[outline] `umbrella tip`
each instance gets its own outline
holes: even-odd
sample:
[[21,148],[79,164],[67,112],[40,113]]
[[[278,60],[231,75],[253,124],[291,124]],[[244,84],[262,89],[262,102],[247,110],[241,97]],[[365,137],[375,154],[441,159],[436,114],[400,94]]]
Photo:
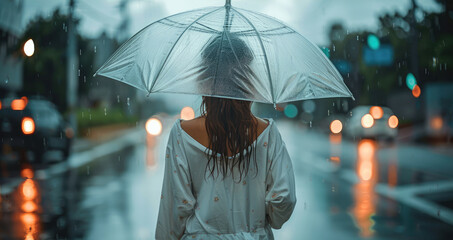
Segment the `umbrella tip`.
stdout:
[[232,6],[231,5],[231,0],[226,0],[225,6],[228,7]]

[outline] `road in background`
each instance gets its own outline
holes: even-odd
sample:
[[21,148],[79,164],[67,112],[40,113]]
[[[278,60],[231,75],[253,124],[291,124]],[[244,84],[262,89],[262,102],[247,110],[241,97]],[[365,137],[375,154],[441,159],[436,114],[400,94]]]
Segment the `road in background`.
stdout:
[[[445,152],[439,153],[435,148],[395,143],[376,142],[372,140],[353,142],[340,137],[321,134],[309,128],[303,128],[291,121],[276,121],[294,162],[298,201],[293,215],[281,230],[274,231],[276,239],[447,239],[453,235],[452,210],[453,175],[452,156]],[[19,175],[2,182],[1,189],[0,239],[154,239],[154,235],[162,183],[164,153],[169,130],[176,119],[164,121],[164,130],[160,137],[146,139],[144,129],[133,129],[127,134],[83,152],[76,153],[66,162],[42,166],[22,165]],[[15,181],[19,183],[7,190],[3,187]]]

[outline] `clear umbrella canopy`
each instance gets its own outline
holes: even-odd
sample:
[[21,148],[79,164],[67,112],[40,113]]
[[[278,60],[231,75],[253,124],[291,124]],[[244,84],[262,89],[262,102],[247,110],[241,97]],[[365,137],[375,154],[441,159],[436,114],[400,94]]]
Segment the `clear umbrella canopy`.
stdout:
[[151,93],[157,92],[178,93],[212,96],[268,103],[281,103],[308,99],[338,97],[352,97],[341,76],[332,64],[319,48],[295,31],[278,20],[263,14],[233,7],[227,2],[226,6],[206,8],[185,12],[170,16],[153,23],[141,30],[120,47],[106,63],[98,70],[96,74],[115,79]]

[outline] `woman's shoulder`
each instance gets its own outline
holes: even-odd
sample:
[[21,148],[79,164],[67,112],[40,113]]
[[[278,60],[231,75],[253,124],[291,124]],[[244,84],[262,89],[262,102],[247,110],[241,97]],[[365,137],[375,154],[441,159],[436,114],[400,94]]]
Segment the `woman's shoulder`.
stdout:
[[[180,123],[181,128],[191,136],[195,135],[199,135],[205,132],[205,117],[201,116],[190,120],[177,120],[181,122]],[[258,135],[260,135],[267,127],[271,125],[272,121],[271,117],[268,119],[264,119],[257,117],[256,118],[258,122]]]
[[201,134],[201,133],[205,131],[205,117],[201,116],[198,117],[190,120],[184,120],[180,119],[178,120],[182,130],[192,136],[197,136]]

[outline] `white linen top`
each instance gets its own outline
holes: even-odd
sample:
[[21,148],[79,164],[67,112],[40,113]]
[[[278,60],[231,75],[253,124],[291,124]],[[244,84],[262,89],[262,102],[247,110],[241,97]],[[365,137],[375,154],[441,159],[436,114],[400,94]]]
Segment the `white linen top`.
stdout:
[[269,124],[256,140],[256,152],[257,170],[252,160],[249,169],[249,173],[239,182],[239,174],[235,170],[234,178],[230,173],[225,179],[221,176],[214,178],[210,175],[210,170],[206,171],[207,158],[205,151],[211,151],[194,139],[182,129],[179,119],[172,127],[167,145],[164,177],[155,239],[273,239],[273,234],[271,228],[279,229],[288,220],[292,213],[296,203],[295,183],[292,163],[280,134],[272,119],[268,119]]

